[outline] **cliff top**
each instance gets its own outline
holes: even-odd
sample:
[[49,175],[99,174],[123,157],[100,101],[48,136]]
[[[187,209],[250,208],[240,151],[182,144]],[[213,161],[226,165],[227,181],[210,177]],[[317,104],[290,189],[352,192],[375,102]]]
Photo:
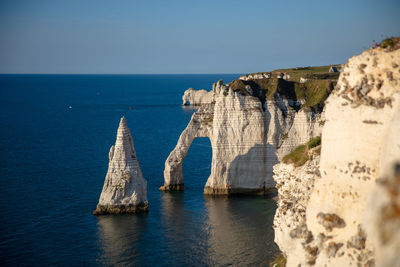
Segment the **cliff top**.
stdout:
[[338,64],[333,65],[321,66],[315,66],[313,67],[309,66],[305,67],[299,67],[283,69],[279,69],[268,72],[260,72],[249,74],[250,75],[264,74],[265,75],[271,74],[272,77],[277,77],[281,73],[287,74],[290,78],[287,80],[300,82],[300,78],[315,79],[332,79],[337,80],[339,76],[339,72],[334,72],[330,73],[329,71],[331,66],[337,68],[337,70],[340,70],[342,65]]
[[270,78],[266,79],[256,79],[244,81],[245,80],[234,80],[229,85],[234,91],[238,91],[244,95],[249,95],[249,93],[245,86],[250,86],[252,90],[252,95],[258,97],[263,105],[266,100],[270,100],[274,99],[274,95],[277,93],[285,98],[297,101],[301,101],[302,105],[294,108],[310,108],[316,112],[321,112],[323,108],[326,99],[334,88],[336,84],[336,80],[319,79],[311,80],[301,83],[293,81],[289,81],[278,78]]
[[[309,108],[316,112],[321,112],[324,106],[325,101],[336,85],[340,74],[344,69],[346,65],[334,64],[335,65],[299,67],[283,69],[279,69],[268,72],[259,72],[241,76],[239,79],[233,81],[228,85],[235,91],[237,91],[244,95],[252,95],[258,97],[263,104],[268,100],[274,99],[276,93],[287,99],[295,100],[300,102],[302,106],[292,106],[297,110],[303,108]],[[400,37],[391,37],[384,40],[374,48],[368,49],[369,53],[374,53],[382,48],[384,52],[391,52],[400,49]],[[393,74],[387,73],[389,80],[393,80]],[[330,72],[333,66],[336,72]],[[377,83],[378,88],[383,84],[382,83]],[[361,69],[367,65],[363,64],[360,67]]]
[[[245,75],[238,79],[231,82],[229,85],[233,90],[238,91],[245,96],[250,94],[246,87],[250,86],[252,90],[252,95],[258,97],[263,104],[268,99],[270,100],[274,98],[275,93],[279,93],[284,98],[302,102],[301,106],[293,107],[296,109],[309,108],[316,112],[321,112],[323,108],[326,99],[334,88],[339,77],[342,65],[335,64],[333,65],[309,67],[300,67],[284,69],[279,69],[269,72],[261,72]],[[329,72],[331,67],[335,67],[336,72]]]

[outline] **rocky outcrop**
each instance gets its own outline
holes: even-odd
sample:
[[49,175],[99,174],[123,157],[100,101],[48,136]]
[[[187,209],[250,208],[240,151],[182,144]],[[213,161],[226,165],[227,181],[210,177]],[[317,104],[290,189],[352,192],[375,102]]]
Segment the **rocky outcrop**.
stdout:
[[290,75],[288,73],[284,73],[278,72],[276,73],[256,73],[244,75],[240,76],[239,79],[240,80],[246,81],[258,79],[267,79],[272,77],[281,78],[285,80],[289,80],[290,79]]
[[288,114],[290,115],[292,120],[289,121],[289,127],[285,132],[278,150],[277,151],[278,158],[281,159],[287,154],[291,152],[297,145],[303,144],[307,142],[311,139],[316,136],[320,136],[322,131],[322,127],[324,123],[325,119],[325,113],[316,114],[302,109],[297,112],[291,111],[292,114]]
[[109,165],[102,192],[96,209],[94,212],[95,215],[124,213],[134,213],[148,210],[147,193],[147,183],[142,174],[136,155],[131,134],[127,126],[125,117],[122,117],[117,133],[116,145],[111,147],[109,154]]
[[279,163],[273,167],[274,175],[273,177],[277,184],[279,198],[278,199],[278,207],[274,219],[275,241],[279,246],[285,255],[296,254],[296,249],[302,252],[304,248],[302,244],[308,245],[312,240],[310,233],[305,227],[306,210],[314,184],[315,180],[320,177],[319,168],[319,163],[320,157],[318,156],[307,162],[302,166],[297,168],[292,164]]
[[[263,194],[275,190],[272,178],[272,166],[279,162],[279,158],[282,153],[278,150],[286,151],[297,146],[299,141],[308,140],[316,134],[321,134],[317,129],[319,124],[311,112],[296,112],[292,106],[296,106],[293,100],[284,99],[277,93],[263,104],[259,91],[253,89],[248,85],[246,92],[237,91],[219,81],[213,85],[211,93],[213,98],[210,104],[202,105],[198,111],[194,113],[188,125],[181,135],[175,148],[170,154],[165,164],[164,177],[164,185],[160,190],[184,190],[184,183],[182,169],[183,160],[193,140],[198,137],[209,137],[213,151],[212,156],[211,173],[205,185],[204,194],[224,194],[249,193]],[[282,141],[284,136],[294,139]]]
[[[308,265],[323,266],[373,266],[375,261],[378,266],[395,266],[399,264],[395,251],[399,251],[399,204],[396,192],[400,192],[396,162],[400,162],[399,127],[400,101],[400,50],[391,51],[379,48],[368,50],[361,54],[350,59],[345,65],[335,90],[326,101],[325,116],[326,121],[322,133],[322,145],[319,174],[314,174],[314,186],[308,186],[312,178],[308,177],[308,172],[305,168],[292,171],[304,190],[302,198],[309,198],[305,208],[305,218],[298,224],[285,224],[303,216],[304,211],[293,210],[285,213],[278,212],[275,221],[278,230],[276,242],[288,258],[288,266]],[[275,179],[282,181],[282,167],[276,169]],[[288,187],[286,194],[290,195],[298,189]],[[280,201],[278,209],[284,209],[284,203]],[[280,192],[280,197],[285,198],[285,194]],[[381,183],[376,181],[383,176]]]
[[241,80],[245,80],[245,81],[249,80],[258,79],[264,79],[271,78],[271,73],[255,73],[257,74],[253,74],[243,75],[238,78]]
[[377,266],[400,266],[400,260],[398,253],[400,250],[400,157],[399,153],[400,145],[400,140],[399,136],[400,130],[400,108],[399,101],[397,101],[397,107],[392,107],[396,110],[386,134],[380,158],[380,175],[381,179],[377,180],[377,185],[369,195],[368,208],[366,211],[365,221],[367,234],[373,245],[375,253],[375,259]]
[[249,96],[244,96],[234,91],[220,81],[213,88],[215,104],[203,106],[193,115],[188,125],[181,135],[176,146],[167,159],[164,172],[165,183],[161,190],[176,190],[183,189],[182,162],[193,140],[198,137],[206,137],[210,139],[213,151],[211,170],[211,174],[206,183],[204,194],[217,194],[244,193],[250,192],[255,193],[263,193],[265,188],[273,188],[272,180],[266,178],[265,165],[266,160],[265,139],[265,130],[261,104],[257,98]]
[[189,88],[189,89],[185,91],[183,96],[182,98],[183,102],[182,105],[189,105],[196,106],[205,104],[209,104],[212,102],[213,98],[213,92],[209,92],[205,90],[194,90],[193,88]]
[[400,266],[400,259],[398,255],[400,248],[400,167],[400,163],[396,163],[387,169],[388,174],[378,181],[377,185],[370,195],[369,207],[366,212],[366,230],[374,248],[376,265],[379,266]]
[[302,77],[300,77],[300,81],[298,82],[303,83],[304,83],[308,81],[309,79]]

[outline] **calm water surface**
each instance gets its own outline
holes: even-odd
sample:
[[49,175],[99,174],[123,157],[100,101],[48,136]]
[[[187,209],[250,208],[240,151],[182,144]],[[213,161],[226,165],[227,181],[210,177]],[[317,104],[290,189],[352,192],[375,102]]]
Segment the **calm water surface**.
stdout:
[[[182,93],[189,87],[210,89],[213,82],[219,79],[229,82],[240,75],[9,75],[0,75],[0,255],[0,265],[28,265],[32,266],[55,265],[128,265],[143,266],[266,265],[278,251],[273,239],[272,222],[276,207],[273,201],[262,197],[209,198],[202,195],[203,188],[210,172],[211,147],[207,138],[196,139],[189,151],[183,166],[186,191],[181,193],[163,193],[157,189],[163,182],[164,163],[194,111],[180,106]],[[97,217],[91,215],[96,206],[103,184],[107,169],[109,148],[115,141],[119,118],[125,115],[133,136],[136,150],[143,173],[148,182],[149,213],[138,215],[117,215]]]

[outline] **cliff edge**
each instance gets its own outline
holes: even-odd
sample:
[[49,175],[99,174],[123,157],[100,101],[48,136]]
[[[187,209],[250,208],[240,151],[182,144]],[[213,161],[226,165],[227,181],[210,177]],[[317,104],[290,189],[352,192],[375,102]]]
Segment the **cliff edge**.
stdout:
[[[199,107],[182,133],[175,147],[165,162],[164,177],[164,185],[159,188],[164,191],[184,190],[184,182],[182,170],[182,165],[187,152],[193,140],[199,137],[208,137],[211,143],[212,151],[211,173],[205,185],[204,194],[220,195],[239,194],[267,194],[276,191],[272,173],[273,166],[279,162],[283,155],[290,151],[299,144],[321,134],[323,122],[323,102],[333,87],[330,81],[324,81],[324,87],[320,90],[316,84],[302,84],[278,78],[267,78],[263,80],[235,80],[229,84],[224,84],[221,80],[214,84],[212,90],[207,93],[208,100]],[[189,101],[189,95],[196,95],[191,89],[184,94],[183,101]],[[308,90],[316,90],[322,93],[312,99]],[[198,94],[205,95],[202,89]]]
[[[398,196],[400,191],[399,173],[400,151],[400,49],[377,48],[368,50],[349,59],[340,75],[336,88],[326,101],[325,117],[326,121],[322,131],[322,147],[318,171],[313,174],[305,167],[298,167],[290,171],[293,178],[284,179],[283,175],[288,167],[282,163],[275,168],[275,180],[286,185],[286,192],[280,191],[277,213],[275,217],[276,242],[287,257],[287,266],[351,266],[400,266],[400,262],[395,252],[400,248],[399,236],[400,214],[400,205]],[[303,188],[298,198],[303,205],[300,209],[296,203],[289,204],[287,197],[296,192],[297,188]],[[301,185],[294,187],[287,186],[294,180]],[[315,166],[317,162],[307,162],[305,166]]]

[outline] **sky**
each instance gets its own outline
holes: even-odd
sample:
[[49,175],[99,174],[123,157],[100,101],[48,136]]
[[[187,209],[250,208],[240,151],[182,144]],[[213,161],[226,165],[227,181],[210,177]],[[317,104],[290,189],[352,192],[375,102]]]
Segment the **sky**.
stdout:
[[349,57],[359,53],[371,46],[373,40],[379,41],[388,36],[400,36],[400,0],[347,0],[319,1],[219,0],[164,0],[160,1],[146,0],[66,0],[0,0],[0,73],[116,74],[174,74],[197,73],[249,73],[301,66],[312,66],[345,63]]

